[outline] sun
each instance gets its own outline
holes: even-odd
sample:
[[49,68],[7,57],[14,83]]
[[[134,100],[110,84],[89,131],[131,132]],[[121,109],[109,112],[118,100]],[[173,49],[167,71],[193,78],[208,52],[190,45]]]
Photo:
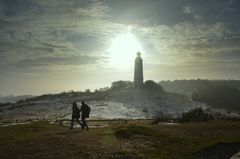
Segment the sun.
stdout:
[[108,50],[109,53],[110,51],[110,64],[116,67],[128,67],[132,65],[133,65],[133,61],[138,51],[142,52],[142,48],[140,44],[131,32],[131,28],[128,28],[128,31],[125,33],[121,34],[114,38],[111,42],[111,44]]

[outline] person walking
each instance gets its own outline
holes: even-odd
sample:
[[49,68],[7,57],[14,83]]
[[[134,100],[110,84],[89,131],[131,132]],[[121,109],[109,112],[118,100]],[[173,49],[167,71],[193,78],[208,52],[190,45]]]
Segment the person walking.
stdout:
[[73,123],[75,119],[77,122],[77,124],[78,122],[83,129],[83,124],[79,121],[80,115],[80,111],[78,107],[77,108],[77,103],[75,102],[73,102],[72,107],[72,114],[71,125],[70,129],[73,129]]
[[82,124],[83,127],[82,127],[84,130],[85,126],[88,131],[89,129],[89,128],[85,119],[88,118],[91,110],[89,106],[83,101],[81,103],[82,105],[80,109],[81,114]]

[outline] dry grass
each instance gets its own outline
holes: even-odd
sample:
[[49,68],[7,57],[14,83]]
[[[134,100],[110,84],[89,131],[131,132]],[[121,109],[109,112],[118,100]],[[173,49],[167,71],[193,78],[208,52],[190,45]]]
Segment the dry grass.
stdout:
[[89,131],[78,129],[71,130],[68,128],[54,125],[50,125],[45,120],[27,125],[22,125],[0,128],[0,156],[5,159],[16,158],[20,158],[28,159],[32,158],[37,159],[56,158],[60,159],[67,158],[81,158],[85,159],[92,158],[123,158],[127,159],[142,158],[183,159],[192,158],[199,152],[204,149],[220,143],[240,143],[240,122],[226,121],[216,121],[197,123],[192,123],[172,125],[154,125],[139,123],[124,124],[114,126],[96,129],[90,129]]

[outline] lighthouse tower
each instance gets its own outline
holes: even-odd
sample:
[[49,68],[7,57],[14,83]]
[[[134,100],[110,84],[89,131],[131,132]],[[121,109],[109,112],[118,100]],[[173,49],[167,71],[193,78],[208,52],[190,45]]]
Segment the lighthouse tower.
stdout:
[[134,85],[137,86],[142,86],[143,84],[143,61],[141,57],[141,53],[139,52],[137,52],[137,56],[135,60],[134,75]]

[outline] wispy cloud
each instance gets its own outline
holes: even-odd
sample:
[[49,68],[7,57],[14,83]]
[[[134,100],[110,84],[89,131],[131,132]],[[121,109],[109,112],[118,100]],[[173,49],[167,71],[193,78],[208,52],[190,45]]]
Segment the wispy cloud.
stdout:
[[[175,0],[171,1],[153,0],[120,0],[51,0],[0,0],[0,73],[13,72],[11,73],[37,72],[42,74],[55,71],[68,73],[77,71],[96,70],[99,74],[107,70],[113,74],[119,70],[109,67],[109,61],[111,55],[106,51],[109,47],[113,38],[126,31],[127,25],[133,25],[132,32],[139,41],[144,50],[144,60],[146,67],[145,74],[151,78],[160,79],[164,73],[166,78],[176,78],[185,77],[178,72],[185,72],[190,78],[204,75],[204,72],[210,68],[219,73],[211,76],[214,77],[224,77],[225,72],[232,72],[231,77],[240,78],[235,72],[239,72],[239,60],[240,48],[239,44],[240,34],[239,26],[240,4],[239,0],[219,1],[211,0],[204,4],[202,0],[190,1],[183,1]],[[229,66],[224,69],[216,70],[224,65]],[[189,76],[196,68],[197,72],[193,76]],[[129,75],[132,70],[125,70]]]
[[[14,4],[15,0],[11,2],[5,1],[0,2],[3,9],[1,9],[1,21],[4,25],[1,26],[0,39],[0,43],[2,43],[1,53],[9,60],[6,61],[15,61],[20,60],[19,63],[25,61],[26,65],[31,63],[35,63],[40,66],[40,65],[45,63],[39,62],[40,59],[47,59],[52,58],[64,61],[78,60],[81,61],[73,64],[80,65],[83,61],[87,61],[91,63],[99,63],[92,56],[99,56],[99,58],[103,55],[105,50],[94,51],[88,52],[84,47],[94,48],[94,44],[91,45],[91,42],[85,37],[91,37],[96,42],[98,42],[98,46],[95,50],[101,49],[99,46],[104,44],[110,41],[111,37],[119,32],[123,29],[123,25],[113,23],[105,19],[111,16],[108,13],[109,9],[102,2],[94,0],[86,1],[49,1],[45,0],[41,1],[33,1],[18,2],[19,5]],[[77,46],[69,37],[69,33],[78,35],[76,41],[78,40],[88,45],[82,45],[82,48]],[[75,56],[80,58],[74,59],[68,59],[70,55],[71,57]],[[31,61],[33,58],[38,59],[38,61]]]

